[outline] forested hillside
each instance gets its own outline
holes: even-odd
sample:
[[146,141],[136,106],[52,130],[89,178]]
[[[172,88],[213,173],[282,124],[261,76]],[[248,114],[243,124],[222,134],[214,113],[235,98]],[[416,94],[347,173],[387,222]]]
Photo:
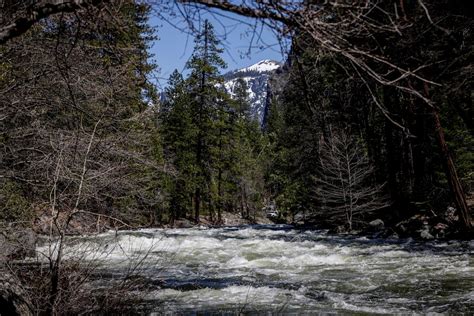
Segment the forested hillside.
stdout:
[[[350,228],[353,215],[355,221],[365,221],[371,211],[378,210],[375,216],[395,222],[419,213],[435,213],[442,217],[448,205],[457,206],[463,225],[469,226],[469,208],[460,196],[470,196],[472,191],[473,149],[474,142],[471,125],[472,109],[472,30],[472,18],[458,14],[460,6],[441,2],[430,7],[430,17],[425,15],[425,7],[410,3],[403,7],[404,21],[411,21],[411,25],[403,24],[403,34],[386,30],[373,31],[373,43],[366,43],[357,38],[357,44],[371,51],[369,58],[377,60],[378,56],[384,56],[399,67],[399,71],[387,70],[386,79],[379,76],[388,65],[347,58],[320,48],[313,34],[303,32],[293,38],[293,49],[287,64],[287,73],[274,78],[274,98],[271,105],[267,132],[276,136],[276,154],[273,165],[274,176],[267,182],[280,205],[292,212],[303,212],[324,221],[345,221]],[[371,67],[368,74],[358,67]],[[400,78],[396,72],[408,69]]]
[[[473,6],[470,1],[436,0],[362,1],[266,1],[0,0],[0,315],[45,315],[167,313],[187,314],[298,313],[374,313],[379,314],[472,313],[472,208],[474,203]],[[229,47],[227,31],[248,26],[249,55],[256,46],[263,50],[270,31],[282,47],[289,44],[282,64],[266,59],[246,68],[228,71],[223,47]],[[175,70],[163,87],[158,68],[168,60],[154,60],[151,49],[163,30],[166,22],[195,39],[193,49],[182,72]]]
[[224,79],[220,72],[226,66],[220,55],[222,51],[216,38],[211,24],[205,20],[202,32],[196,38],[194,54],[187,65],[190,71],[189,77],[185,79],[176,71],[172,74],[166,93],[166,101],[162,106],[160,121],[165,157],[173,169],[168,179],[167,205],[172,219],[179,219],[193,214],[194,221],[199,222],[202,213],[207,214],[212,222],[222,223],[222,211],[241,214],[242,218],[250,218],[262,206],[264,193],[260,154],[264,141],[257,119],[251,113],[246,84],[245,80],[237,80],[234,89],[234,98],[230,97],[223,86]]
[[147,49],[153,35],[147,25],[149,7],[127,0],[112,8],[113,17],[98,10],[55,16],[34,25],[27,34],[1,46],[0,82],[2,118],[1,143],[2,150],[0,195],[2,200],[0,218],[9,222],[23,221],[27,225],[43,212],[50,214],[75,212],[79,210],[119,217],[130,223],[140,222],[139,218],[151,212],[159,203],[160,193],[159,179],[163,172],[162,163],[153,151],[153,145],[156,141],[153,101],[155,92],[147,77],[154,67],[149,61]]
[[[37,218],[54,214],[68,217],[81,213],[121,221],[122,225],[137,226],[171,223],[180,218],[191,218],[198,223],[202,214],[212,223],[222,223],[222,212],[238,214],[248,219],[275,204],[280,221],[303,220],[317,225],[344,226],[345,230],[361,227],[377,217],[394,224],[417,214],[443,216],[448,206],[456,208],[460,226],[470,227],[469,199],[472,189],[472,75],[470,59],[472,52],[472,19],[458,5],[441,2],[428,7],[410,2],[399,8],[396,29],[382,27],[389,16],[373,14],[367,16],[378,21],[376,28],[355,33],[345,28],[346,8],[332,22],[342,26],[341,35],[354,43],[360,51],[340,51],[319,45],[319,35],[304,27],[293,33],[290,53],[284,66],[272,76],[265,92],[265,120],[260,128],[250,102],[263,102],[259,96],[249,97],[246,75],[255,70],[232,72],[232,92],[223,89],[225,64],[221,56],[223,51],[210,23],[205,21],[196,37],[194,52],[186,67],[189,75],[185,78],[177,71],[172,75],[161,102],[150,79],[154,67],[147,49],[156,36],[148,25],[151,6],[130,1],[120,1],[107,7],[110,13],[93,3],[87,10],[51,16],[36,23],[24,34],[8,41],[1,47],[2,137],[1,182],[2,220],[30,225]],[[5,4],[5,22],[24,8]],[[370,32],[372,40],[363,40]]]

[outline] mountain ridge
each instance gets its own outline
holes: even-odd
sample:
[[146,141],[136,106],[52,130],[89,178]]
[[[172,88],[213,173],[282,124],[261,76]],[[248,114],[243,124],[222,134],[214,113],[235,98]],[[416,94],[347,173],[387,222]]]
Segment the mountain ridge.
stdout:
[[225,81],[224,86],[227,92],[233,97],[235,85],[238,79],[241,78],[247,83],[248,87],[249,102],[251,107],[251,113],[262,125],[264,117],[265,109],[267,104],[268,84],[271,75],[281,68],[282,64],[273,60],[268,59],[264,59],[250,66],[230,71],[223,75]]

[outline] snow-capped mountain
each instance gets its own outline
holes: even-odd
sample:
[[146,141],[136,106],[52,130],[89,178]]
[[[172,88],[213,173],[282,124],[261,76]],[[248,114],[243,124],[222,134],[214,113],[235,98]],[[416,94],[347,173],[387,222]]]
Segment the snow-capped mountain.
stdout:
[[261,73],[274,71],[280,67],[280,65],[278,62],[271,60],[263,60],[261,61],[248,67],[237,70],[239,72],[245,72],[256,71]]
[[232,96],[234,95],[234,89],[237,79],[241,78],[247,83],[248,89],[249,99],[252,109],[252,113],[258,118],[260,123],[262,123],[266,105],[268,81],[272,73],[274,73],[282,64],[272,60],[263,60],[251,66],[229,72],[224,75],[225,82],[224,85],[228,93]]

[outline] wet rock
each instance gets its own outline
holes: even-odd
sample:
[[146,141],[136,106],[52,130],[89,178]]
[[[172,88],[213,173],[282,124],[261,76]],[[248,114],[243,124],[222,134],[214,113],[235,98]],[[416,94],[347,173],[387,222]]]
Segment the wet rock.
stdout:
[[325,291],[310,291],[304,294],[307,298],[308,297],[313,300],[319,301],[323,301],[328,299],[328,297]]
[[449,227],[447,224],[442,223],[438,223],[433,227],[433,231],[437,239],[438,238],[443,238],[446,236],[446,232]]
[[51,225],[52,221],[51,214],[45,210],[41,211],[36,211],[37,216],[36,217],[34,221],[33,226],[36,232],[40,234],[45,235],[50,234],[51,230]]
[[334,227],[329,230],[329,233],[332,234],[341,234],[347,232],[347,228],[343,225],[339,225],[339,226]]
[[420,236],[421,238],[426,240],[430,240],[434,239],[434,236],[430,233],[429,228],[426,228],[420,232]]
[[0,315],[17,315],[26,316],[33,315],[31,305],[27,298],[27,295],[19,285],[17,280],[10,274],[5,271],[0,270]]
[[19,243],[21,244],[26,256],[34,256],[36,252],[37,236],[35,232],[31,229],[26,229],[22,231],[20,236],[18,236]]
[[380,219],[375,219],[369,223],[369,226],[370,230],[375,231],[380,231],[384,229],[385,227],[384,222]]
[[399,239],[399,235],[395,232],[392,232],[394,233],[388,236],[388,239],[393,240],[397,240]]
[[407,229],[404,224],[400,224],[400,223],[395,227],[401,234],[405,234],[407,231]]
[[456,214],[456,209],[452,207],[448,207],[447,210],[444,215],[444,219],[445,219],[447,223],[455,223],[459,221],[459,218]]
[[176,220],[174,223],[174,227],[179,228],[191,228],[195,225],[190,220],[184,219],[179,219],[181,220]]
[[414,237],[418,238],[421,231],[426,230],[429,234],[430,230],[425,228],[428,223],[429,218],[425,215],[420,214],[416,214],[410,218],[396,224],[394,228],[399,235],[403,237]]

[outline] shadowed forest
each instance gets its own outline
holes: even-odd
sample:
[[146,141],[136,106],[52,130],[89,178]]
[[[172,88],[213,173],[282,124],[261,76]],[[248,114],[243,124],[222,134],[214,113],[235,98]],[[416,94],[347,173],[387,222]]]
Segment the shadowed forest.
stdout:
[[[359,236],[396,241],[388,247],[398,247],[398,240],[413,239],[419,243],[473,238],[472,208],[474,197],[473,17],[469,1],[402,0],[398,1],[234,1],[38,0],[20,1],[0,0],[0,253],[0,273],[7,271],[0,279],[0,315],[51,315],[83,313],[149,313],[149,305],[133,310],[133,289],[143,292],[152,286],[186,292],[184,281],[143,281],[137,271],[150,266],[155,253],[151,246],[118,272],[102,270],[94,251],[109,252],[103,244],[94,241],[95,248],[75,248],[83,239],[112,231],[126,230],[132,237],[145,238],[148,230],[158,228],[162,240],[183,235],[209,242],[209,236],[193,235],[193,229],[215,227],[227,238],[259,238],[270,242],[287,234],[294,239],[300,236],[281,224],[304,230],[323,230],[332,236],[350,236],[335,242],[354,247],[354,255],[365,256],[358,248],[377,246],[352,238]],[[249,27],[258,39],[260,26],[272,29],[288,48],[284,62],[272,68],[250,68],[228,72],[221,35],[208,18],[211,13],[214,19],[253,19]],[[149,49],[160,36],[160,28],[151,27],[150,18],[183,25],[195,41],[184,71],[175,70],[164,87],[158,84],[160,61],[154,59]],[[271,225],[242,236],[221,227],[253,224]],[[194,306],[173,312],[218,313],[222,310]],[[433,309],[434,312],[466,312],[473,300],[453,310]],[[300,238],[313,242],[322,236],[307,232]],[[328,241],[326,258],[339,251]],[[121,277],[105,286],[97,280],[112,279],[115,273]],[[332,306],[318,312],[348,312]],[[460,253],[473,248],[459,242]],[[212,287],[207,279],[198,288]],[[407,311],[387,308],[388,314]],[[183,229],[174,235],[165,229]],[[431,312],[415,307],[410,312]]]

